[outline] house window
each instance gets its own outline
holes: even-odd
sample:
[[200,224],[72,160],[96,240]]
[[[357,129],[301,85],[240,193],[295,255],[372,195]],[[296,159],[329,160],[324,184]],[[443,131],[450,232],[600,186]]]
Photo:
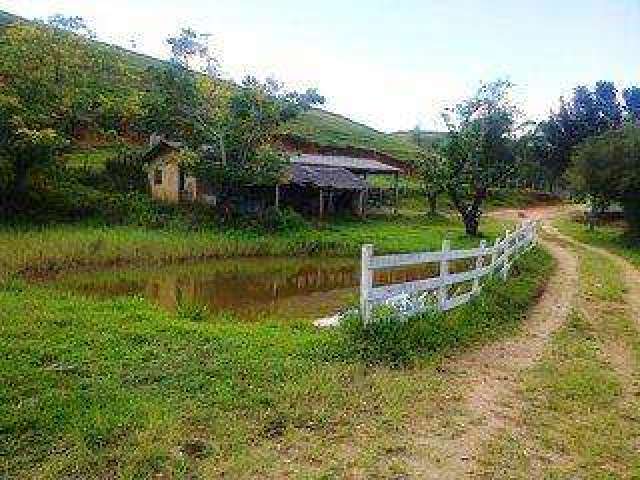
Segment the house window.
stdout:
[[154,185],[161,185],[163,182],[163,173],[161,168],[156,168],[154,171]]

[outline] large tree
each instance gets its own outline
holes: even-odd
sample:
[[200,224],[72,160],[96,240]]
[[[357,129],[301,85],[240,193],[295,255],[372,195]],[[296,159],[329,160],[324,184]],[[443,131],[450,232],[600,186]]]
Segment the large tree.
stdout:
[[570,163],[572,149],[586,139],[612,129],[616,129],[621,127],[625,119],[640,119],[640,90],[636,87],[631,87],[623,91],[622,96],[625,104],[620,104],[618,91],[613,82],[605,81],[598,81],[592,89],[586,86],[579,86],[575,88],[572,97],[567,101],[561,97],[559,109],[555,112],[551,112],[549,119],[541,123],[539,127],[543,140],[542,147],[543,163],[545,168],[552,172],[555,178],[559,179],[565,172]]
[[577,147],[574,151],[569,176],[575,189],[588,196],[595,205],[605,205],[614,201],[620,203],[623,207],[631,229],[637,236],[640,232],[640,127],[629,125],[624,128],[608,131],[603,134],[589,138]]
[[445,111],[444,118],[449,130],[449,135],[442,149],[442,154],[446,162],[445,168],[446,172],[445,189],[464,222],[467,235],[477,235],[483,204],[490,194],[492,188],[499,187],[514,170],[515,161],[514,146],[516,122],[519,112],[510,97],[512,85],[509,81],[499,80],[481,85],[472,97]]
[[168,65],[150,70],[145,105],[147,129],[182,142],[185,146],[183,153],[183,165],[199,177],[208,180],[222,191],[248,185],[272,184],[279,180],[289,158],[274,147],[274,140],[282,124],[313,105],[325,101],[314,89],[301,93],[286,91],[281,84],[271,79],[261,82],[249,75],[238,86],[219,77],[219,63],[208,44],[209,36],[184,28],[178,35],[166,39],[171,49],[172,60]]

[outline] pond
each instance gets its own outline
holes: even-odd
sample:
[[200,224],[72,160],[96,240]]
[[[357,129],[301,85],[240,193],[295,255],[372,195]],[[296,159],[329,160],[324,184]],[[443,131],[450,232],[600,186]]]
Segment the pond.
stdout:
[[[240,320],[254,321],[267,317],[306,319],[311,320],[334,314],[346,306],[357,302],[359,279],[359,261],[351,258],[305,258],[241,258],[203,261],[158,267],[121,268],[88,272],[63,274],[40,280],[54,287],[100,298],[108,298],[127,295],[139,295],[169,310],[173,310],[182,302],[206,305],[211,313],[230,313]],[[421,266],[377,273],[376,282],[393,283],[409,281],[437,274],[437,266]]]

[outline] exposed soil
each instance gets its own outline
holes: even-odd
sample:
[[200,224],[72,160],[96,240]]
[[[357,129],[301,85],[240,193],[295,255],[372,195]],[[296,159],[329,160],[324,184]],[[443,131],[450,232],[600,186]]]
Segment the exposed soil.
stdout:
[[[576,256],[571,250],[556,240],[556,235],[544,224],[542,242],[556,260],[557,267],[543,294],[525,322],[521,334],[515,337],[488,345],[453,359],[442,367],[451,377],[452,390],[462,397],[458,412],[442,412],[455,418],[456,433],[451,434],[451,428],[427,429],[427,431],[415,432],[417,448],[412,464],[416,478],[450,479],[471,478],[475,476],[475,462],[485,443],[501,430],[518,424],[521,407],[518,392],[520,373],[539,360],[551,335],[565,322],[574,302],[578,289],[578,264]],[[500,212],[500,217],[505,219],[524,218],[548,219],[558,213],[558,207],[540,207],[531,211],[513,210]],[[421,450],[426,455],[418,455]]]

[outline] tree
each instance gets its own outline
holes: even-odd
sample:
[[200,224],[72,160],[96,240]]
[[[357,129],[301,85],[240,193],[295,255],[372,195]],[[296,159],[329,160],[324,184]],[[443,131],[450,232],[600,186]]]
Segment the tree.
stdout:
[[623,91],[623,96],[625,104],[625,109],[630,119],[635,122],[640,124],[640,87],[633,86],[628,88]]
[[605,81],[598,81],[593,89],[583,86],[576,87],[570,100],[560,99],[560,106],[557,112],[551,112],[549,119],[541,123],[539,128],[543,138],[542,151],[544,167],[552,172],[555,178],[559,178],[566,172],[571,160],[571,153],[573,148],[588,138],[602,133],[608,130],[620,128],[626,116],[630,119],[640,119],[640,89],[636,87],[631,87],[623,91],[622,97],[625,105],[620,104],[617,90],[613,82]]
[[426,141],[419,127],[417,125],[410,133],[410,138],[413,143],[421,149],[420,154],[416,160],[417,172],[424,190],[428,207],[428,211],[429,215],[437,215],[438,197],[445,189],[445,184],[444,180],[446,176],[445,164],[442,158],[431,150],[432,143]]
[[282,124],[315,104],[325,101],[313,88],[303,93],[287,92],[279,82],[269,78],[263,84],[250,75],[238,86],[217,77],[219,62],[211,55],[206,40],[210,37],[185,28],[178,36],[167,39],[172,53],[172,61],[169,65],[151,70],[148,79],[148,87],[144,102],[146,112],[145,125],[147,129],[182,142],[184,146],[182,163],[193,174],[210,182],[224,192],[240,186],[271,184],[279,181],[289,158],[273,146],[275,138]]
[[489,195],[491,189],[500,185],[508,175],[514,171],[514,156],[513,149],[516,121],[519,112],[510,99],[511,83],[502,79],[482,85],[472,97],[445,111],[443,115],[449,130],[449,136],[442,149],[446,169],[445,189],[462,218],[467,234],[477,236],[482,205]]
[[640,127],[630,125],[623,128],[609,131],[586,140],[576,148],[572,156],[572,163],[569,172],[569,176],[575,189],[583,194],[588,196],[595,205],[605,205],[613,201],[618,202],[622,205],[631,230],[636,235],[640,234],[640,165]]
[[17,98],[0,93],[0,190],[1,210],[10,211],[20,207],[26,200],[30,177],[34,170],[48,167],[53,164],[55,154],[63,144],[63,139],[52,129],[39,125]]
[[313,105],[325,101],[315,90],[309,90],[305,93],[287,92],[281,84],[272,79],[262,83],[255,78],[249,76],[238,86],[232,89],[226,103],[227,115],[223,116],[221,125],[216,130],[212,140],[221,137],[222,141],[218,143],[212,142],[212,147],[205,154],[192,157],[191,168],[199,177],[207,179],[211,184],[220,185],[222,190],[232,190],[238,187],[252,185],[271,185],[280,181],[283,173],[289,162],[289,156],[273,146],[282,125]]

